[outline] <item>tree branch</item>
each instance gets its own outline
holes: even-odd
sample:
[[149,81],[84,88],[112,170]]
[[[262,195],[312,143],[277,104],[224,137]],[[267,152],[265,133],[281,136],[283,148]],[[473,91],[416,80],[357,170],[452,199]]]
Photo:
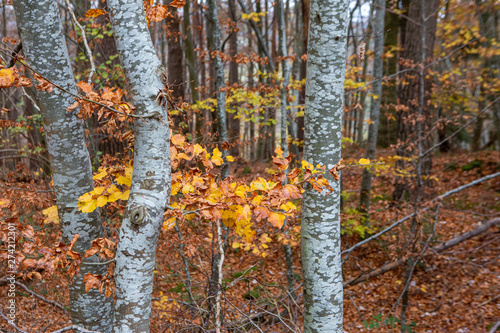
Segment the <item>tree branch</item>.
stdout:
[[[355,249],[381,236],[394,228],[399,225],[407,221],[416,215],[413,213],[399,220],[383,230],[376,234],[354,245],[348,249],[341,252],[341,254],[348,254],[343,260],[343,264],[346,261],[350,253]],[[432,203],[439,201],[450,195],[461,191],[475,185],[490,179],[500,176],[500,172],[499,172],[483,177],[472,182],[459,187],[449,191],[431,200],[431,204],[428,206],[423,208],[421,211],[427,211],[432,205]]]
[[[493,226],[500,226],[500,218],[496,218],[470,231],[464,233],[438,246],[431,248],[431,252],[432,251],[436,253],[442,252],[448,249],[483,233]],[[386,264],[366,274],[363,274],[355,278],[349,280],[343,283],[344,288],[355,285],[368,280],[374,277],[381,275],[398,267],[406,262],[406,260],[401,259],[396,261]],[[430,253],[423,256],[429,256],[433,254]]]

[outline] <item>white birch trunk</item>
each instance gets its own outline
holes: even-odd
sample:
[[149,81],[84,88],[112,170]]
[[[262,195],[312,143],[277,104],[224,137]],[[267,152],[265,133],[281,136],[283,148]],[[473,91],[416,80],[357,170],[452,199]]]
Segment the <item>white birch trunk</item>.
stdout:
[[[320,163],[330,169],[338,162],[341,156],[341,139],[346,53],[348,0],[312,0],[310,8],[310,23],[308,45],[305,121],[305,136],[304,159],[314,165]],[[341,237],[340,228],[340,186],[328,174],[328,179],[333,183],[334,191],[328,196],[309,189],[304,194],[302,225],[302,262],[304,278],[304,332],[319,332],[338,333],[342,332],[342,307],[343,299],[340,246]]]
[[[67,107],[74,103],[74,99],[66,93],[55,88],[51,93],[36,90],[36,95],[40,108],[47,140],[59,215],[61,223],[63,242],[68,244],[76,233],[80,236],[73,249],[83,255],[84,251],[89,248],[92,240],[103,236],[99,210],[89,214],[79,212],[77,206],[78,198],[85,193],[93,190],[92,170],[88,151],[85,144],[82,120],[77,117],[77,111],[70,113],[66,111]],[[27,62],[42,76],[72,92],[77,93],[58,9],[57,2],[50,0],[16,0],[13,4]],[[112,322],[112,298],[107,298],[95,289],[85,293],[83,277],[86,273],[106,274],[107,265],[81,265],[80,275],[75,277],[70,287],[71,317],[73,324],[92,330],[111,332]],[[95,262],[98,258],[90,257],[86,262]]]
[[134,125],[135,142],[134,157],[134,167],[130,197],[120,230],[120,238],[117,250],[115,275],[116,289],[116,298],[114,332],[149,332],[151,308],[151,295],[153,288],[153,276],[157,243],[163,219],[164,208],[170,193],[171,178],[170,171],[170,150],[167,111],[155,101],[157,93],[164,87],[161,77],[163,69],[154,49],[147,26],[142,0],[108,0],[112,25],[119,55],[128,82],[133,104],[136,108],[136,114],[148,118],[144,119],[135,118]]

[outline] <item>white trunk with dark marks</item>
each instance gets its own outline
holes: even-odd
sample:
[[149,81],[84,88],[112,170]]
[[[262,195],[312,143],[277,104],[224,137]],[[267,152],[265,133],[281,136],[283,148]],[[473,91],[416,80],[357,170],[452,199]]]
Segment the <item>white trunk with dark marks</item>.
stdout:
[[156,94],[164,87],[161,77],[163,69],[154,49],[147,26],[142,0],[108,0],[110,15],[119,56],[125,72],[132,98],[132,103],[136,108],[135,114],[146,118],[135,118],[134,123],[135,146],[134,153],[134,166],[131,192],[120,230],[120,237],[116,255],[116,267],[115,271],[116,293],[114,332],[149,332],[155,258],[158,238],[162,224],[164,208],[170,193],[171,178],[170,171],[170,150],[167,111],[155,101]]
[[[348,0],[312,0],[310,8],[310,23],[308,45],[305,121],[305,136],[304,159],[314,165],[320,163],[330,169],[338,162],[341,156],[341,139],[346,53],[348,4]],[[335,190],[328,196],[310,189],[304,193],[302,225],[302,261],[304,280],[304,332],[319,332],[338,333],[342,332],[343,313],[342,309],[343,299],[340,246],[341,239],[340,226],[340,186],[327,175]]]
[[[79,212],[77,206],[78,198],[85,193],[94,190],[90,157],[84,141],[83,122],[76,116],[77,112],[67,113],[66,108],[74,103],[74,99],[68,94],[55,88],[51,93],[35,90],[42,115],[48,146],[59,215],[62,228],[63,242],[69,243],[75,234],[81,235],[72,250],[84,253],[93,239],[102,237],[102,228],[99,211],[88,214]],[[22,41],[25,57],[30,66],[41,75],[71,92],[77,93],[56,1],[48,0],[15,0],[14,5],[18,27]],[[73,324],[97,331],[110,332],[112,328],[112,297],[106,298],[96,290],[85,292],[83,277],[86,273],[105,274],[107,269],[106,265],[81,265],[80,275],[75,277],[70,287],[71,317]],[[96,258],[90,257],[86,262],[96,262]]]

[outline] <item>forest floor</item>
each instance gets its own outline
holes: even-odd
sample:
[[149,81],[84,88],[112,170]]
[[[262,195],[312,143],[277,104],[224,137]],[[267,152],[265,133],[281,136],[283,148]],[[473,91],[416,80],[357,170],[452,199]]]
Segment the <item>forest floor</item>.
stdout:
[[[437,254],[429,249],[420,262],[415,265],[411,281],[408,286],[408,305],[406,313],[409,332],[487,332],[491,325],[500,319],[500,234],[496,226],[480,235]],[[301,283],[299,230],[300,219],[290,219],[290,242],[294,256],[295,290],[296,298],[288,297],[285,262],[282,243],[278,241],[276,231],[263,224],[255,224],[257,248],[236,248],[232,245],[242,240],[231,232],[224,262],[223,314],[226,326],[240,325],[240,329],[232,332],[258,332],[257,326],[264,332],[300,332],[303,308],[303,292]],[[162,233],[158,250],[153,298],[152,332],[194,332],[204,321],[197,308],[207,309],[206,292],[213,246],[213,226],[200,222],[179,226],[184,242],[181,250],[179,234],[173,229]],[[500,215],[500,178],[494,178],[445,198],[440,204],[437,215],[435,207],[419,214],[419,222],[423,244],[435,233],[427,247],[435,247]],[[395,269],[344,290],[344,332],[400,332],[401,295],[405,284],[405,264]],[[433,160],[433,186],[427,190],[429,200],[445,192],[500,170],[500,152],[481,152],[477,153],[448,153],[435,156]],[[353,251],[343,266],[344,282],[408,255],[401,248],[409,229],[409,221],[379,238]],[[16,324],[27,332],[50,332],[68,325],[70,320],[62,311],[18,289],[16,301],[17,311]],[[371,221],[375,232],[414,212],[411,206],[396,206],[391,203],[393,177],[385,172],[374,178],[371,213]],[[342,250],[346,249],[363,239],[354,227],[359,226],[358,202],[362,168],[347,168],[343,173],[344,208],[341,222],[346,229],[342,239]],[[42,280],[22,281],[29,289],[46,298],[68,307],[67,280],[62,273]],[[23,200],[27,200],[37,211],[30,214],[32,223],[39,223],[42,216],[41,211],[54,203],[51,194],[23,192]],[[266,169],[271,167],[269,163],[234,164],[232,174],[237,178],[267,177]],[[191,291],[197,306],[190,305],[183,256],[189,264],[191,277]],[[46,242],[60,241],[60,234],[55,226],[46,232]],[[0,187],[0,199],[16,200],[16,192]],[[359,159],[359,151],[346,149],[347,162]],[[1,310],[5,313],[6,288],[0,288]],[[5,321],[0,320],[1,332],[11,332]],[[20,182],[3,185],[11,187],[26,187]],[[255,319],[255,325],[247,323],[248,315]],[[43,188],[42,184],[31,184],[31,188]],[[4,209],[2,219],[12,213]]]

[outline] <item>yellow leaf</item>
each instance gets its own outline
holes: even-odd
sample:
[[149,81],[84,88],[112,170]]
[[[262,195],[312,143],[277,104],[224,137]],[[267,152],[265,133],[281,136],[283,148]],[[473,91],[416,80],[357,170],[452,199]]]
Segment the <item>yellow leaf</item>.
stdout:
[[102,168],[102,170],[97,174],[93,176],[93,179],[96,180],[100,180],[106,176],[107,174],[107,173],[106,169]]
[[235,194],[244,199],[245,197],[246,199],[246,186],[241,185],[237,187],[235,191]]
[[229,162],[234,162],[234,160],[233,156],[229,155],[227,155],[226,158]]
[[368,159],[362,158],[357,162],[361,165],[365,165],[370,164],[370,160]]
[[79,203],[87,203],[91,201],[92,199],[92,195],[90,193],[87,193],[83,194],[83,195],[79,197]]
[[241,244],[237,242],[235,242],[232,244],[232,248],[235,249],[237,249],[241,247]]
[[43,213],[46,217],[44,221],[44,224],[51,223],[59,224],[59,219],[58,215],[57,206],[55,205],[43,210]]
[[199,144],[195,144],[193,147],[194,149],[193,151],[195,155],[199,155],[203,153],[204,152],[206,152],[206,150],[202,148]]
[[81,211],[84,213],[88,213],[92,212],[97,209],[96,200],[93,200],[89,202],[84,204],[81,208]]
[[266,191],[269,189],[268,182],[264,179],[261,177],[259,177],[253,181],[252,182],[250,185],[251,189],[254,190]]
[[194,192],[194,187],[190,184],[185,184],[182,189],[182,192],[183,194],[190,193]]
[[104,192],[105,188],[103,187],[96,187],[93,192],[94,194],[99,195],[100,195]]
[[0,69],[0,88],[7,88],[12,86],[15,80],[12,70],[8,69]]
[[175,196],[178,193],[182,186],[182,184],[177,182],[173,182],[171,190],[171,196]]
[[218,148],[215,148],[213,151],[213,157],[211,158],[211,162],[218,166],[223,165],[222,154]]
[[163,222],[163,226],[164,230],[167,230],[171,228],[175,225],[176,218],[174,217],[172,217]]
[[302,160],[301,162],[302,166],[303,169],[307,169],[311,171],[314,169],[314,166],[306,161]]
[[286,204],[282,204],[280,207],[281,210],[282,208],[282,210],[287,212],[291,210],[297,210],[297,208],[292,202],[288,202]]
[[96,201],[97,208],[98,207],[103,207],[108,201],[108,197],[106,196],[99,196]]
[[238,207],[238,213],[236,217],[239,220],[249,220],[251,216],[251,211],[250,206],[246,204],[241,209],[241,211]]
[[109,194],[112,194],[116,192],[121,192],[115,185],[111,185],[107,190],[108,195]]
[[252,204],[256,206],[260,205],[261,201],[262,201],[263,197],[262,195],[259,195],[255,196],[252,200]]
[[131,179],[128,178],[124,176],[120,176],[116,178],[116,183],[120,185],[132,186],[131,185]]
[[283,158],[283,149],[282,151],[281,147],[277,147],[275,150],[275,153],[278,159],[279,157],[279,159]]
[[108,198],[108,202],[114,202],[121,198],[122,194],[122,192],[118,191],[116,191],[112,193]]
[[125,200],[125,201],[129,199],[130,191],[131,190],[128,190],[124,192],[123,193],[120,198],[120,199]]

